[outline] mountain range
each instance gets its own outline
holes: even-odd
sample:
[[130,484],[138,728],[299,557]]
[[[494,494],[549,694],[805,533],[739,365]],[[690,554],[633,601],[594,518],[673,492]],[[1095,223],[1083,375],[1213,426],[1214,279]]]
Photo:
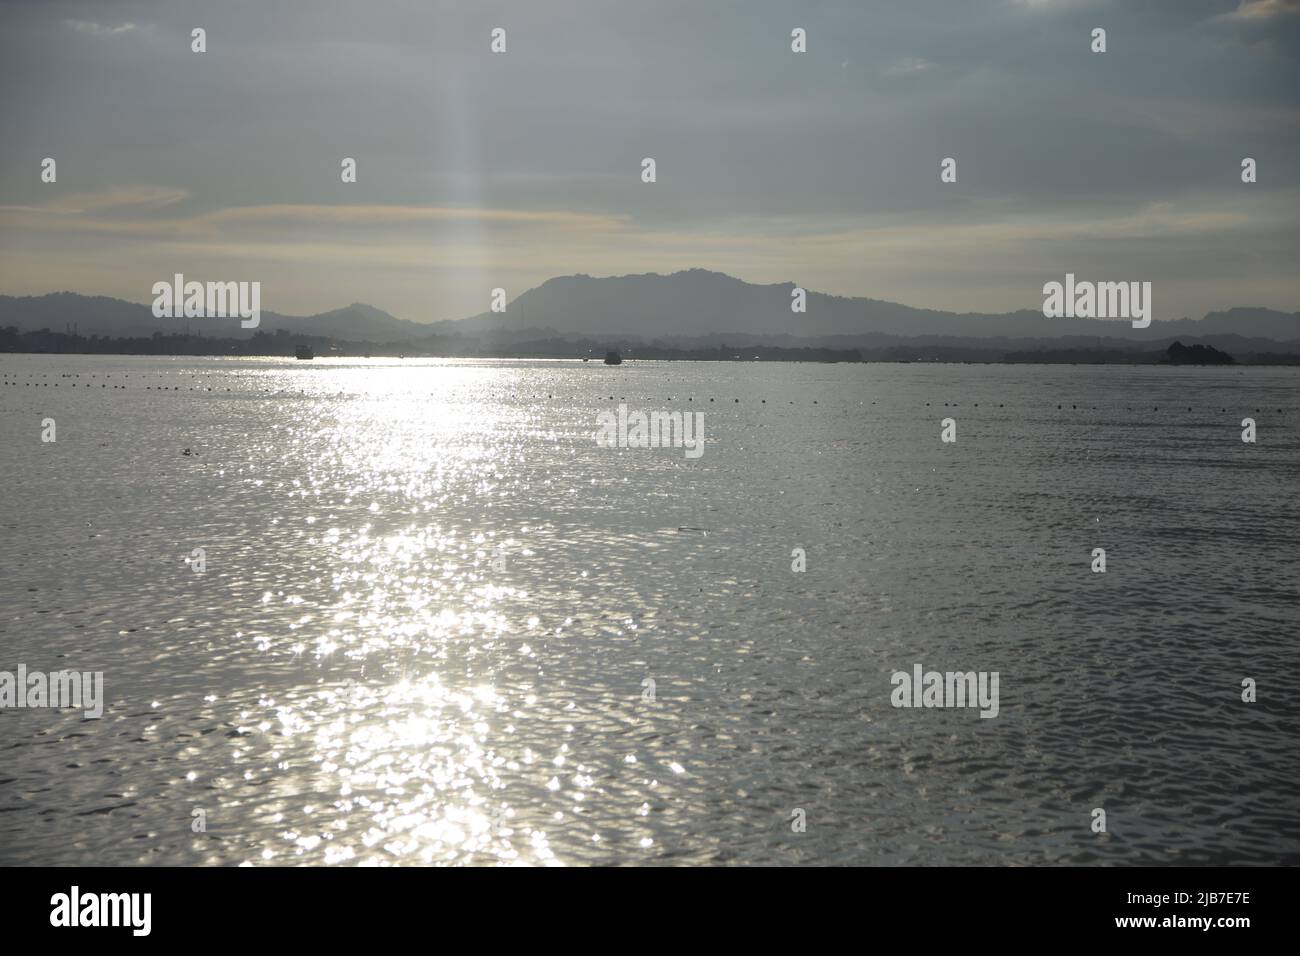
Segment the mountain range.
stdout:
[[1156,317],[1147,329],[1133,329],[1128,321],[1044,317],[1039,309],[1004,313],[957,313],[923,309],[870,298],[841,297],[808,290],[805,313],[791,312],[793,283],[755,285],[721,273],[696,269],[666,275],[648,274],[601,278],[582,275],[556,277],[516,297],[503,313],[486,312],[462,319],[430,323],[409,322],[361,302],[317,315],[293,316],[263,311],[258,329],[242,329],[236,319],[155,319],[150,305],[66,292],[30,297],[0,296],[0,328],[61,331],[74,326],[82,336],[130,337],[189,330],[216,337],[239,338],[277,330],[358,342],[413,342],[431,336],[471,336],[499,342],[547,337],[610,341],[611,345],[655,342],[670,344],[796,345],[806,343],[844,347],[871,346],[925,338],[948,344],[997,340],[1009,343],[1104,340],[1138,346],[1182,337],[1264,343],[1300,343],[1300,314],[1245,307],[1209,313],[1201,319],[1160,320],[1157,289]]

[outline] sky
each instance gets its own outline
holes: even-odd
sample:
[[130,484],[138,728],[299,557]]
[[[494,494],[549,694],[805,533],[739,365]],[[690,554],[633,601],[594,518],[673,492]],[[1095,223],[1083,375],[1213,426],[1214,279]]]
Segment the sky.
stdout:
[[[0,0],[0,293],[25,296],[65,290],[150,303],[152,285],[177,273],[202,281],[261,281],[263,309],[305,315],[363,301],[415,322],[452,319],[487,311],[495,286],[511,298],[553,276],[714,270],[759,283],[794,282],[813,290],[959,312],[1042,308],[1042,285],[1072,272],[1080,279],[1151,282],[1157,320],[1241,305],[1300,311],[1300,0],[821,0],[769,0],[279,1]],[[1241,182],[1242,158],[1258,161],[1257,183]],[[357,160],[357,183],[340,181],[344,157]],[[957,160],[957,182],[940,182],[940,162]],[[807,53],[791,52],[792,29],[806,30]],[[506,53],[490,52],[493,28],[506,30]],[[1093,28],[1106,29],[1106,53],[1091,52]],[[643,158],[655,158],[657,182],[642,183]],[[56,159],[57,182],[41,182],[44,158]],[[191,51],[193,28],[206,30],[206,53]]]

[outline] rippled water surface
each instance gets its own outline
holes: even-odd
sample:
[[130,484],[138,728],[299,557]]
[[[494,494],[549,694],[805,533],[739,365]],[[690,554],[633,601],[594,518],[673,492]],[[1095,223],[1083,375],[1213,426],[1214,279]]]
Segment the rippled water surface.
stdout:
[[[760,863],[767,864],[1300,863],[1300,402],[1300,370],[779,364],[223,360],[0,355],[0,669],[103,671],[108,701],[99,721],[70,710],[0,710],[0,863]],[[1000,712],[892,708],[890,675],[919,663],[927,669],[1000,672]],[[598,414],[618,406],[703,412],[706,450],[601,448],[594,442]],[[956,419],[957,444],[939,442],[942,417]],[[1258,443],[1240,441],[1244,416],[1258,421]],[[1092,808],[1106,809],[1108,833],[1091,833]],[[1095,547],[1107,549],[1107,573],[1090,572]],[[1241,702],[1245,677],[1258,681],[1258,703]],[[806,549],[807,572],[792,573],[792,549]],[[45,417],[57,421],[57,442],[40,442]],[[187,562],[202,547],[203,573]]]

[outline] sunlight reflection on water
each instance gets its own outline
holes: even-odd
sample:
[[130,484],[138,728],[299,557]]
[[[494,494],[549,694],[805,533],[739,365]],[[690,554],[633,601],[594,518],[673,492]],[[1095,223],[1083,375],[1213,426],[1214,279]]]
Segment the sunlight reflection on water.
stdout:
[[[814,862],[1271,861],[1300,852],[1293,814],[1295,710],[1205,711],[1244,654],[1262,675],[1298,676],[1283,633],[1299,619],[1293,585],[1300,519],[1286,502],[1299,457],[1291,370],[1209,371],[1177,378],[1157,369],[704,365],[393,361],[357,363],[0,356],[5,375],[111,376],[132,386],[112,393],[1,388],[0,440],[17,448],[29,420],[58,415],[61,439],[42,455],[5,456],[1,479],[25,493],[4,511],[5,646],[29,667],[103,669],[110,696],[102,721],[60,711],[0,713],[7,753],[0,791],[0,862],[466,864]],[[889,672],[917,660],[1003,671],[1004,706],[998,721],[890,709]],[[596,415],[619,404],[706,411],[706,454],[596,447]],[[1220,406],[1245,387],[1269,437],[1268,455],[1243,458]],[[1075,817],[1101,793],[1126,810],[1124,838],[1099,843]],[[1100,534],[1123,559],[1121,573],[1081,577],[1077,565]],[[962,444],[946,450],[935,440],[940,402],[962,402]],[[1152,396],[1196,409],[1154,420],[1131,409]],[[1214,535],[1189,526],[1185,514],[1219,514]],[[793,546],[808,548],[808,574],[790,573]],[[1088,405],[1087,414],[1056,411],[1059,392]],[[808,809],[808,833],[789,830],[794,807]],[[186,565],[195,546],[206,548],[206,572]],[[1213,622],[1235,621],[1232,643]]]

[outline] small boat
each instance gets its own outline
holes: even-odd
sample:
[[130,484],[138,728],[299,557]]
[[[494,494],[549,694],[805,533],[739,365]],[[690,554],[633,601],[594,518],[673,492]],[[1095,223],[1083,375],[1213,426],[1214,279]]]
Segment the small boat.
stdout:
[[604,364],[609,365],[618,365],[622,363],[622,359],[617,351],[608,351],[604,359]]
[[311,348],[305,345],[301,345],[296,347],[296,358],[299,360],[310,360],[314,359],[314,354]]

